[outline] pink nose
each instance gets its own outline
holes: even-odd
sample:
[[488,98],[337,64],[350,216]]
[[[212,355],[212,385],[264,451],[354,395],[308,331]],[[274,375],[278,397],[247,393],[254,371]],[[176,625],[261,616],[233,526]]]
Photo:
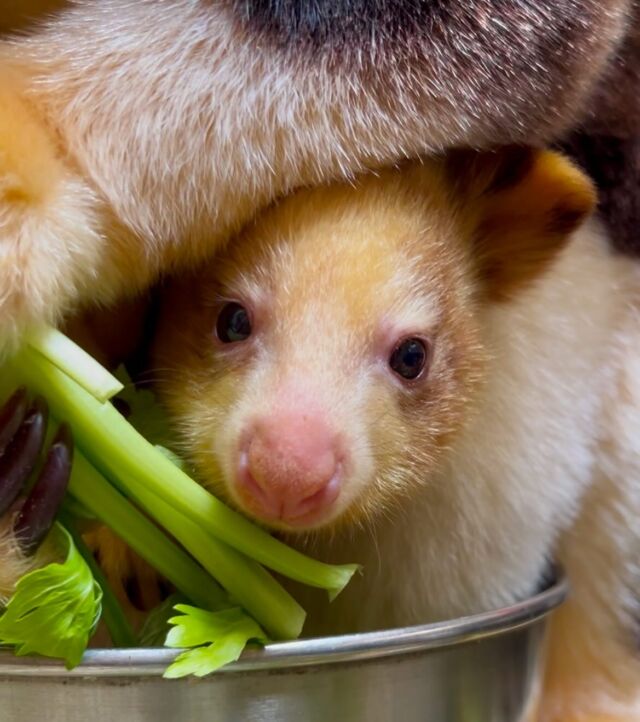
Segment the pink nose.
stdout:
[[318,520],[337,497],[340,489],[340,474],[341,468],[337,438],[325,421],[316,415],[284,411],[263,418],[255,423],[245,439],[240,455],[238,482],[238,492],[250,511],[259,517],[269,521],[281,520],[293,525],[304,525]]

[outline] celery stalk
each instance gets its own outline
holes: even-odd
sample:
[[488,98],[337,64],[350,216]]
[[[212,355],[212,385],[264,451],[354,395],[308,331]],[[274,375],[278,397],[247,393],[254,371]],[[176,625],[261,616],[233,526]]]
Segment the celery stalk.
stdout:
[[57,329],[49,326],[45,326],[33,330],[27,334],[26,341],[29,347],[42,355],[57,367],[71,377],[100,402],[106,401],[124,389],[122,383],[85,351]]
[[215,577],[239,604],[247,610],[274,639],[293,639],[300,635],[306,614],[294,599],[256,562],[216,539],[151,492],[141,488],[139,496],[140,502],[161,525],[174,535],[211,575]]
[[78,443],[96,467],[115,480],[144,506],[141,496],[148,489],[217,538],[277,572],[308,585],[326,589],[332,599],[344,588],[358,567],[354,565],[330,565],[311,559],[280,542],[236,512],[230,509],[190,478],[132,428],[110,403],[102,404],[66,375],[39,354],[27,347],[8,363],[16,379],[46,397],[53,413],[71,424]]
[[[143,490],[144,505],[158,522],[178,539],[187,549],[259,623],[275,639],[289,639],[299,637],[305,617],[304,611],[286,591],[259,565],[211,536],[148,490]],[[226,600],[226,595],[198,564],[173,543],[151,522],[125,499],[81,454],[76,453],[68,491],[97,516],[184,594],[200,606],[213,610]]]
[[76,449],[69,486],[69,493],[100,519],[160,573],[168,579],[183,593],[196,604],[208,608],[216,608],[225,598],[225,593],[205,571],[113,487],[87,460],[80,452]]

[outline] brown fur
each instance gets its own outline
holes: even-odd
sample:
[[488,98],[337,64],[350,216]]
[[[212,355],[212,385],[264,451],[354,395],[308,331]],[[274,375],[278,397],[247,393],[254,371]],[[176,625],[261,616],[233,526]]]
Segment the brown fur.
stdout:
[[485,178],[471,192],[479,196],[483,217],[475,230],[473,255],[486,282],[489,295],[494,299],[506,299],[519,291],[522,286],[536,279],[555,259],[559,251],[569,240],[572,232],[595,205],[596,199],[593,187],[586,185],[582,174],[566,165],[564,160],[551,154],[527,154],[526,150],[524,156],[517,165],[518,174],[505,176],[499,164],[510,157],[510,151],[495,154],[495,159],[489,156],[489,167],[479,174]]
[[[299,185],[352,176],[366,167],[378,167],[408,156],[461,144],[483,146],[515,141],[542,142],[556,136],[573,122],[626,29],[629,0],[566,0],[555,2],[398,3],[379,2],[362,5],[362,28],[378,27],[374,43],[345,18],[320,45],[310,46],[298,38],[273,43],[272,8],[234,4],[165,0],[152,4],[106,0],[72,4],[32,36],[0,46],[1,92],[9,98],[0,109],[4,145],[29,146],[34,166],[43,168],[21,200],[6,197],[0,212],[0,327],[3,338],[15,339],[28,323],[56,320],[79,302],[109,302],[126,293],[138,291],[177,266],[187,267],[214,251],[259,208]],[[23,166],[11,154],[0,167],[5,184]],[[24,203],[43,182],[47,188],[46,202]],[[30,123],[10,123],[19,108],[29,105]],[[339,41],[343,29],[355,42]],[[403,33],[391,32],[402,19]]]

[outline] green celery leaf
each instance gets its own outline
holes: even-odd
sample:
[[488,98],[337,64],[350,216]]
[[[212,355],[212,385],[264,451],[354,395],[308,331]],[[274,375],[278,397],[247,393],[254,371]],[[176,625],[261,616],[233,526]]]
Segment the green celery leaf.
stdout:
[[174,609],[183,614],[168,619],[169,623],[175,625],[170,631],[165,642],[165,646],[174,648],[191,647],[179,655],[163,674],[164,678],[177,678],[189,675],[201,677],[211,673],[231,662],[236,661],[249,641],[254,641],[264,644],[266,640],[266,635],[257,623],[241,607],[232,607],[215,612],[211,612],[183,604],[177,604]]
[[148,389],[136,387],[124,366],[120,366],[115,372],[115,376],[123,385],[123,390],[119,392],[117,398],[125,402],[130,411],[127,421],[152,444],[166,447],[176,435],[171,431],[168,420],[154,393]]
[[170,629],[169,620],[174,614],[174,606],[183,601],[187,601],[185,596],[179,593],[173,593],[149,612],[138,634],[138,642],[140,647],[162,647]]
[[77,550],[68,532],[58,524],[52,529],[65,560],[61,563],[55,562],[26,574],[18,581],[15,591],[0,618],[0,644],[14,646],[16,654],[21,656],[34,653],[64,660],[68,669],[73,668],[79,663],[100,618],[102,593],[85,561]]

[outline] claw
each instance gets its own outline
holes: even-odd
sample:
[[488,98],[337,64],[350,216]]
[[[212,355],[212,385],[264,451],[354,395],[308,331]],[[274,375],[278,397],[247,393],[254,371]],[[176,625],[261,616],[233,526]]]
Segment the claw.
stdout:
[[41,471],[35,484],[17,516],[14,525],[14,533],[22,551],[27,555],[33,554],[47,534],[54,521],[67,489],[71,471],[73,452],[73,439],[70,428],[67,424],[61,424],[50,448]]
[[15,435],[23,420],[27,409],[27,393],[25,388],[21,387],[12,395],[0,410],[0,457]]
[[46,402],[38,396],[28,408],[23,420],[0,459],[0,516],[5,513],[17,497],[35,466],[44,441],[48,412]]

